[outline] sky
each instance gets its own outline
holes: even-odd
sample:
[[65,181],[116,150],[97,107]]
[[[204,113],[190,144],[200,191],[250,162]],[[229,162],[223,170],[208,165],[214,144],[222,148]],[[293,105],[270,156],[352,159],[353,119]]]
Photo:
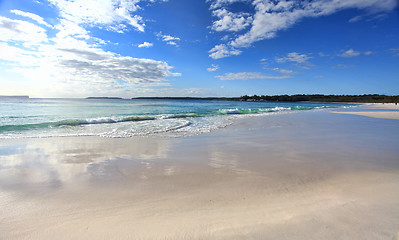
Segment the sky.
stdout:
[[282,1],[268,0],[30,0],[0,0],[0,95],[28,95],[32,97],[68,97],[111,96],[127,98],[147,96],[236,97],[244,95],[315,94],[376,94],[399,95],[399,9],[397,0],[286,0]]

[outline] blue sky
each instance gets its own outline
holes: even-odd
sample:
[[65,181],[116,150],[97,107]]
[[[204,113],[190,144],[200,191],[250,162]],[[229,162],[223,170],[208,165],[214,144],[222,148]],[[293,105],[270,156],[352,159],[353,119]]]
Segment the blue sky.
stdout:
[[364,94],[373,93],[393,95],[399,95],[399,11],[396,0],[315,0],[311,1],[229,0],[40,0],[26,1],[0,0],[0,95],[29,95],[33,97],[72,97],[105,96],[133,97],[144,96],[224,96],[292,94]]

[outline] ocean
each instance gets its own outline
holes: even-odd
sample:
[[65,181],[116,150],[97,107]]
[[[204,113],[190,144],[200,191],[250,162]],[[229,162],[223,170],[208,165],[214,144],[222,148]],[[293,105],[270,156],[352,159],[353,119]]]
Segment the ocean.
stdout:
[[281,102],[251,102],[208,100],[140,99],[57,99],[23,98],[0,98],[0,138],[33,138],[69,136],[86,136],[123,137],[161,135],[162,136],[186,136],[204,133],[230,125],[235,118],[252,117],[261,115],[286,113],[300,111],[306,111],[318,109],[336,108],[353,106],[355,104],[335,103]]

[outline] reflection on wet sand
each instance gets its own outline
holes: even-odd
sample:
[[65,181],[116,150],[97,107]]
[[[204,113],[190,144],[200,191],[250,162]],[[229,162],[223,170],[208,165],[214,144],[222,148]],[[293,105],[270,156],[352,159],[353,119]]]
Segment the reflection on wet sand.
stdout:
[[128,138],[122,139],[89,137],[0,140],[0,239],[224,239],[348,239],[396,239],[399,223],[399,175],[398,124],[396,120],[385,120],[322,112],[274,115],[261,118],[243,119],[228,128],[202,135],[184,138]]
[[209,162],[209,166],[218,170],[217,172],[223,171],[227,171],[240,175],[247,175],[252,173],[251,171],[241,168],[240,167],[240,161],[246,160],[241,158],[238,154],[225,152],[217,151],[211,151],[210,156]]
[[[107,176],[120,177],[126,175],[129,168],[122,168],[118,169],[118,164],[112,163],[118,161],[128,161],[135,167],[136,171],[140,168],[150,170],[153,164],[151,161],[161,158],[166,158],[168,153],[169,145],[168,139],[160,139],[142,138],[138,140],[134,138],[124,139],[113,139],[110,142],[103,138],[90,137],[88,138],[52,138],[36,140],[34,139],[2,140],[0,143],[0,187],[11,188],[47,187],[58,188],[69,183],[85,181],[103,176]],[[168,165],[165,169],[165,175],[171,175],[176,170]],[[145,175],[145,170],[140,172]]]

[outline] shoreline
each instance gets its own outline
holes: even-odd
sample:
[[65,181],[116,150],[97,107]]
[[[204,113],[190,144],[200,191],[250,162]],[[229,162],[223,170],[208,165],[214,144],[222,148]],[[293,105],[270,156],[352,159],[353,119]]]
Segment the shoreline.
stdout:
[[[48,119],[44,116],[40,116],[35,120],[31,120],[27,117],[22,116],[15,119],[6,117],[5,121],[0,128],[0,138],[33,138],[71,136],[92,136],[115,137],[126,137],[152,135],[178,136],[184,136],[195,135],[215,130],[229,125],[234,119],[252,117],[258,115],[264,115],[301,111],[309,111],[321,109],[337,109],[347,106],[358,106],[354,104],[315,103],[309,104],[300,103],[296,104],[285,103],[278,104],[241,103],[237,105],[233,104],[195,103],[191,110],[184,107],[178,111],[174,110],[184,103],[182,102],[177,104],[170,104],[175,107],[168,109],[163,109],[164,113],[155,107],[147,113],[140,113],[140,107],[137,107],[139,112],[128,114],[123,106],[119,106],[121,113],[116,113],[113,115],[106,113],[86,116],[82,114],[70,117],[71,113],[65,115],[61,114],[52,120]],[[143,103],[142,105],[146,107],[149,103]],[[150,104],[148,108],[152,108]],[[162,104],[162,108],[166,107]]]
[[275,114],[253,118],[237,119],[228,127],[194,136],[178,138],[144,137],[119,138],[82,137],[0,140],[0,208],[4,210],[0,217],[0,238],[9,239],[210,239],[291,239],[398,239],[399,213],[399,164],[398,160],[399,129],[397,121],[363,117],[326,111],[311,111],[289,114]]
[[[365,111],[352,112],[354,111],[348,112],[338,111],[334,111],[334,113],[343,114],[349,114],[363,116],[375,118],[388,119],[392,119],[399,120],[399,106],[395,104],[391,103],[387,103],[383,104],[379,103],[373,103],[375,104],[367,105],[364,107]],[[380,110],[395,110],[393,111],[378,111]]]

